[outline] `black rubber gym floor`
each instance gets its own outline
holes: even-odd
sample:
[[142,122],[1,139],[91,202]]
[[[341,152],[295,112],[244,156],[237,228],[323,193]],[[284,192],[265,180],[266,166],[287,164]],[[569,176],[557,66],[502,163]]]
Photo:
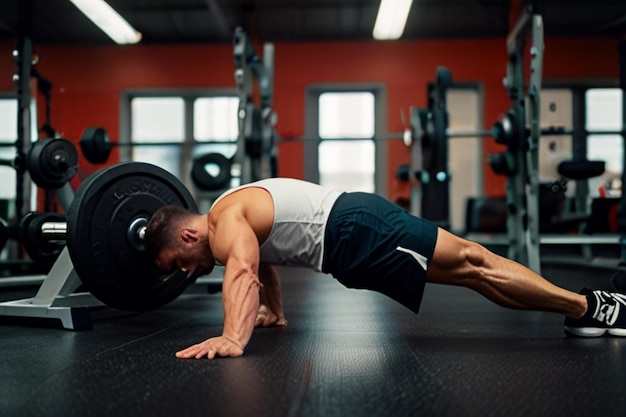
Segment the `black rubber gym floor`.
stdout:
[[[379,294],[343,288],[330,277],[295,269],[284,269],[283,274],[284,305],[289,325],[283,329],[257,329],[243,357],[235,359],[199,360],[178,360],[173,352],[221,332],[222,316],[219,294],[210,294],[199,284],[162,309],[141,313],[127,313],[106,308],[93,310],[94,330],[77,332],[45,327],[43,322],[0,320],[0,416],[273,416],[623,416],[626,411],[626,338],[571,339],[564,336],[561,316],[548,313],[510,311],[494,305],[467,289],[428,285],[421,313],[417,316]],[[543,271],[560,284],[577,291],[581,285],[606,286],[609,279],[597,272]],[[0,292],[3,301],[23,297],[28,291],[3,288]]]

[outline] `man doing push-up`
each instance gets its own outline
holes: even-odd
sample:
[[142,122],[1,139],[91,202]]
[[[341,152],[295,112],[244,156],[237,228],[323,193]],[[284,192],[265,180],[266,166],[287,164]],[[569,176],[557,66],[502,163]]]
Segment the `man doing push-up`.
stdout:
[[493,253],[477,243],[462,239],[426,220],[413,216],[380,196],[359,192],[342,192],[299,180],[282,178],[262,180],[227,191],[215,201],[207,214],[197,214],[176,206],[163,206],[152,216],[146,229],[145,244],[160,270],[167,273],[177,269],[187,272],[190,281],[209,273],[216,263],[225,265],[222,289],[223,294],[224,324],[222,335],[211,338],[176,353],[181,358],[241,357],[255,326],[283,326],[287,323],[282,308],[279,276],[273,265],[303,266],[331,274],[346,287],[373,290],[385,294],[417,313],[420,306],[426,282],[461,286],[473,289],[495,303],[508,308],[554,312],[565,315],[565,331],[568,335],[594,337],[603,335],[626,336],[626,295],[611,292],[584,290],[578,294],[556,286],[522,265]]

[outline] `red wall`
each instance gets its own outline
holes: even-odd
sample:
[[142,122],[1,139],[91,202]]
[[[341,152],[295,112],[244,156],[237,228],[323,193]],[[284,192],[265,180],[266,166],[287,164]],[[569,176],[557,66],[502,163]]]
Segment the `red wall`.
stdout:
[[[480,82],[484,88],[484,126],[488,128],[509,108],[508,98],[502,84],[506,69],[505,39],[500,39],[467,40],[331,43],[279,43],[275,45],[275,108],[279,116],[278,131],[282,138],[298,138],[304,135],[304,96],[307,85],[318,83],[348,83],[353,82],[384,83],[387,89],[388,113],[387,128],[389,132],[399,132],[403,129],[400,116],[401,109],[407,114],[409,106],[426,107],[426,84],[434,79],[436,67],[442,65],[450,67],[455,81]],[[218,45],[73,47],[34,45],[34,53],[39,56],[38,70],[53,83],[51,124],[66,138],[77,142],[86,126],[100,125],[107,129],[113,141],[118,140],[119,124],[119,99],[121,91],[128,89],[153,88],[234,87],[234,72],[231,44]],[[618,38],[598,38],[594,39],[547,39],[544,60],[544,79],[615,79],[619,78],[618,55]],[[301,141],[280,145],[279,175],[302,178],[304,154]],[[484,166],[486,195],[504,195],[504,179],[493,174],[485,161],[487,154],[503,150],[491,139],[485,139],[485,157],[478,162]],[[0,92],[13,92],[11,78],[16,64],[10,54],[14,44],[0,44]],[[394,191],[393,174],[397,166],[408,161],[408,151],[400,141],[389,141],[389,191]],[[81,179],[98,168],[85,161],[81,161]]]

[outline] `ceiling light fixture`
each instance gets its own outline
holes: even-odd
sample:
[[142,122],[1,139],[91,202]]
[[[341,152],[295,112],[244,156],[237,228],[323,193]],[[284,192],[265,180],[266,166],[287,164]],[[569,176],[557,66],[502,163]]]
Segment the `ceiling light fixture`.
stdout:
[[379,40],[390,40],[399,39],[403,34],[409,12],[412,4],[412,0],[381,0],[373,32],[374,39]]
[[118,44],[130,44],[139,42],[141,39],[141,33],[137,31],[115,10],[107,3],[103,0],[69,0],[97,26]]

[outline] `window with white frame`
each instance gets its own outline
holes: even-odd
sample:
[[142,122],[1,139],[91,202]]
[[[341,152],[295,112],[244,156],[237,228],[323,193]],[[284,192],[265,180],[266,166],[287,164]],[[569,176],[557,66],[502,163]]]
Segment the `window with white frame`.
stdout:
[[202,97],[194,100],[193,109],[194,118],[193,127],[193,136],[195,141],[199,143],[194,148],[193,156],[195,157],[212,152],[220,153],[229,158],[233,157],[237,149],[238,125],[237,115],[239,102],[239,97],[223,96],[221,97]]
[[185,139],[185,103],[181,97],[138,97],[131,100],[131,143],[138,145],[132,148],[132,160],[150,162],[163,168],[176,175],[179,175],[182,145]]
[[189,178],[189,170],[194,159],[207,153],[221,153],[230,159],[236,152],[238,132],[237,113],[239,99],[235,94],[215,95],[194,94],[183,92],[165,96],[149,95],[143,96],[135,94],[130,97],[129,136],[132,145],[131,160],[148,162],[162,167],[185,181]]
[[375,144],[374,140],[375,128],[375,98],[372,92],[330,92],[319,94],[319,124],[318,129],[320,141],[318,151],[319,180],[321,185],[348,191],[358,191],[375,192]]
[[608,189],[609,193],[616,187],[621,190],[621,176],[623,168],[624,156],[623,137],[619,133],[623,128],[623,91],[618,88],[595,88],[586,90],[585,97],[585,129],[587,133],[587,157],[591,160],[605,160],[605,173],[600,177],[590,179],[590,197],[597,197],[601,187]]

